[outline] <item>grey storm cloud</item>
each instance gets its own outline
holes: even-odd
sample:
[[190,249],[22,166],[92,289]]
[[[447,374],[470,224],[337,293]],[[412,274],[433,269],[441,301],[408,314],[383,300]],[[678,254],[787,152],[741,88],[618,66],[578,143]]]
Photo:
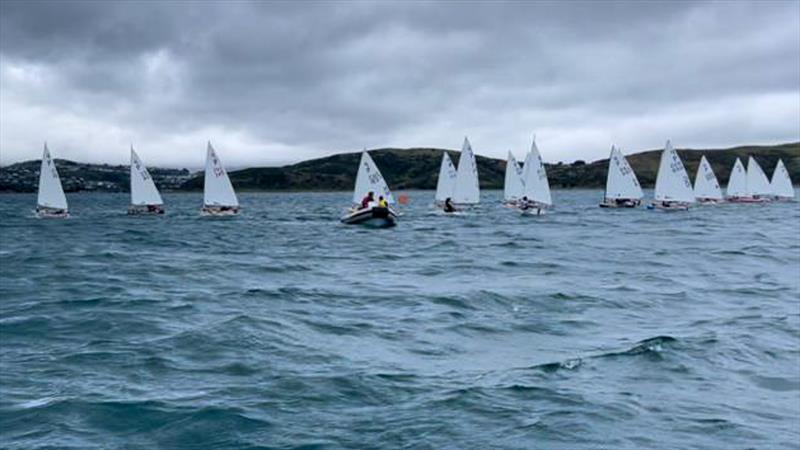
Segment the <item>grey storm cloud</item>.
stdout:
[[276,164],[366,147],[432,146],[458,148],[464,134],[469,136],[477,153],[501,158],[509,148],[522,157],[533,132],[546,161],[604,158],[613,142],[629,151],[657,148],[669,137],[680,147],[800,141],[800,1],[662,2],[367,2],[355,1],[294,2],[4,1],[0,2],[0,160],[1,164],[38,157],[42,141],[47,140],[56,155],[86,161],[125,162],[129,142],[134,144],[149,164],[200,167],[206,140],[211,139],[229,166]]

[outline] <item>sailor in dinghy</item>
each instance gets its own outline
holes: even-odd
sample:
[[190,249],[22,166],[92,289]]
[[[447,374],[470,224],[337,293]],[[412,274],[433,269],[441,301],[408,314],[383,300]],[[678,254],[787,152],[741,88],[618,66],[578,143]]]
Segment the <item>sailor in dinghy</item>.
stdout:
[[609,162],[606,187],[603,201],[599,206],[602,208],[634,208],[640,206],[643,193],[637,178],[632,168],[627,161],[624,155],[616,147],[612,146]]
[[68,207],[67,202],[55,163],[52,159],[46,143],[45,144],[41,164],[37,202],[35,213],[38,218],[65,218],[69,217]]
[[679,156],[672,146],[670,141],[668,140],[662,153],[655,188],[654,203],[648,205],[648,209],[658,209],[668,211],[685,211],[689,209],[689,205],[695,202],[694,192],[689,177]]
[[157,215],[164,214],[163,201],[147,169],[131,146],[131,161],[130,174],[131,204],[128,210],[128,215]]
[[210,142],[208,142],[206,164],[204,180],[204,204],[201,210],[201,215],[208,216],[231,216],[239,214],[239,203],[230,180],[227,173]]
[[[358,224],[381,228],[396,226],[398,214],[390,207],[394,202],[394,198],[378,168],[365,149],[362,153],[357,175],[353,197],[354,206],[339,220],[345,224]],[[380,201],[375,201],[375,191],[379,194]]]

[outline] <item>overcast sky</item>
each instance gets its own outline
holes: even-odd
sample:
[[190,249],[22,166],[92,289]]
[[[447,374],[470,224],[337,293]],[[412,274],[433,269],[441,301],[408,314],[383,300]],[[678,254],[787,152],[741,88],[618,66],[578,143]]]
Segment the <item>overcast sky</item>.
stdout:
[[467,134],[477,154],[503,158],[510,149],[522,160],[534,132],[545,161],[606,158],[612,142],[631,152],[660,147],[668,137],[678,147],[719,147],[750,143],[776,143],[800,140],[800,1],[656,2],[339,2],[79,2],[4,1],[0,1],[0,165],[40,157],[42,142],[47,140],[54,156],[88,162],[127,163],[131,142],[148,165],[202,167],[209,138],[228,167],[275,165],[362,148],[430,146],[457,149]]

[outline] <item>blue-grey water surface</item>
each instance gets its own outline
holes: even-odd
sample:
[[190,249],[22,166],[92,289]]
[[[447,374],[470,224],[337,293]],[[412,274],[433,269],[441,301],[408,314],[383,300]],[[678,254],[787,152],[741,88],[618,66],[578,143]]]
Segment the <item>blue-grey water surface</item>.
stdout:
[[398,227],[381,231],[337,223],[350,193],[240,193],[243,215],[228,219],[199,218],[200,194],[167,194],[165,217],[127,217],[125,194],[68,194],[73,217],[65,221],[33,219],[34,195],[2,195],[0,204],[0,447],[12,449],[60,448],[93,449],[395,448],[644,449],[797,449],[800,441],[800,203],[697,207],[687,213],[598,209],[601,191],[555,191],[556,211],[545,217],[522,217],[497,205],[499,192],[484,193],[482,207],[456,218],[431,211],[432,192],[412,192]]

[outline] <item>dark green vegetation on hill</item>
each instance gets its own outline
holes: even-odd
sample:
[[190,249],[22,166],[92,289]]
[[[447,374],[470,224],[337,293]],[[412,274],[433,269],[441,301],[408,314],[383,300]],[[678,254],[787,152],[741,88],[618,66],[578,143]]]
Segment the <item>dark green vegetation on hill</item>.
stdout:
[[[349,190],[353,187],[361,152],[341,154],[282,167],[252,168],[229,173],[236,189],[251,190]],[[754,155],[770,177],[778,159],[782,158],[794,182],[800,182],[800,142],[773,146],[745,146],[722,150],[678,150],[693,181],[701,156],[705,154],[722,184],[726,184],[736,157],[740,157],[745,164],[749,155]],[[385,149],[371,150],[370,154],[392,189],[435,189],[442,157],[443,149],[417,149]],[[551,186],[555,188],[601,188],[605,186],[608,158],[587,164],[580,161],[570,164],[545,164]],[[630,155],[628,158],[643,186],[650,187],[654,185],[661,153],[660,149]],[[478,156],[477,161],[481,188],[500,190],[503,186],[506,161]],[[201,174],[183,184],[183,189],[200,190],[203,185],[203,178]],[[458,162],[459,152],[447,150],[454,163]],[[517,158],[523,159],[524,155],[518,153]]]
[[[360,156],[359,152],[334,155],[282,167],[251,168],[229,173],[234,186],[238,190],[298,191],[309,190],[349,190],[353,187]],[[420,189],[435,189],[443,151],[447,151],[455,164],[458,164],[459,151],[424,148],[408,149],[380,149],[369,152],[393,190]],[[744,146],[720,150],[678,149],[679,153],[693,181],[702,154],[709,160],[721,184],[725,185],[737,156],[746,164],[748,155],[754,155],[770,178],[779,157],[783,160],[794,182],[800,184],[800,142],[769,146]],[[56,160],[66,191],[94,190],[109,191],[127,191],[129,187],[129,167],[77,163],[63,160]],[[608,160],[604,159],[589,163],[579,161],[569,164],[545,164],[551,186],[555,188],[602,188],[605,184]],[[29,161],[0,168],[0,191],[35,192],[37,188],[39,161]],[[192,174],[185,170],[150,168],[151,172],[159,188],[165,190],[201,190],[203,186],[203,172]],[[655,182],[661,149],[627,155],[643,187],[652,187]],[[481,187],[487,189],[502,189],[506,161],[478,156],[477,160]],[[517,157],[521,159],[525,156],[518,152]]]

